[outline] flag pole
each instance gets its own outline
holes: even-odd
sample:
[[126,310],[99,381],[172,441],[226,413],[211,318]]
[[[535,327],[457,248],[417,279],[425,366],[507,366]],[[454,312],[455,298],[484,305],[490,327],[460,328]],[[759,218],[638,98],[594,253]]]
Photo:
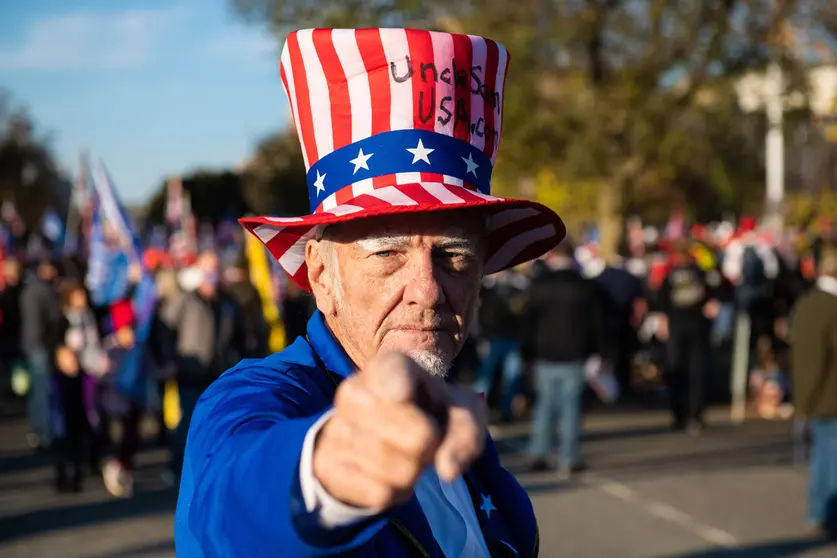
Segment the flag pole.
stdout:
[[78,166],[71,189],[69,202],[65,219],[66,227],[64,238],[64,253],[66,254],[70,247],[69,245],[72,235],[81,235],[81,207],[84,199],[81,193],[81,189],[85,187],[85,182],[87,178],[85,161],[87,160],[87,150],[81,150],[79,155]]

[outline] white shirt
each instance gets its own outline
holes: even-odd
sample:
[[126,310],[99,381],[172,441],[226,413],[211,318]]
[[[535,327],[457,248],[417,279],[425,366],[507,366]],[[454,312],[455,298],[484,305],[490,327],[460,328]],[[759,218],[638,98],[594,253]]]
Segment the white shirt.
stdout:
[[[441,481],[433,467],[427,469],[416,485],[415,493],[436,540],[446,556],[462,558],[484,558],[490,556],[465,481],[460,477],[450,484]],[[332,497],[313,475],[313,450],[316,437],[332,413],[327,411],[309,430],[304,440],[300,463],[300,485],[306,508],[309,513],[319,508],[319,523],[326,528],[346,526],[377,514],[379,511],[348,506]]]

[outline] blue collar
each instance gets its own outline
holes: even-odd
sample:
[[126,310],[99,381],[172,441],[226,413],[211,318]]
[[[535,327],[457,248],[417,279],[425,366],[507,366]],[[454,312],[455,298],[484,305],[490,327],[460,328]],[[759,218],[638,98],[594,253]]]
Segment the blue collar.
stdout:
[[307,335],[313,349],[329,371],[344,378],[353,373],[356,367],[329,329],[321,312],[317,310],[308,321],[307,328]]

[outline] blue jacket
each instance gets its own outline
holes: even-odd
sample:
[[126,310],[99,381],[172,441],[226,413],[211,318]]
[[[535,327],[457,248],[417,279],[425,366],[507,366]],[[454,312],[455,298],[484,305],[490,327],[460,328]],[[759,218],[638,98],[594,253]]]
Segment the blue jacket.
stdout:
[[[416,540],[432,558],[444,558],[415,496],[409,502],[351,527],[332,530],[322,529],[305,509],[300,489],[298,467],[303,440],[310,426],[331,406],[335,387],[317,363],[317,356],[338,381],[353,372],[352,363],[326,326],[322,315],[318,311],[308,323],[308,340],[300,338],[283,351],[262,360],[246,360],[224,374],[205,391],[192,415],[175,521],[175,542],[179,558],[215,557],[290,558],[325,556],[381,557],[420,556],[415,545]],[[527,493],[500,464],[495,446],[489,437],[483,454],[465,476],[486,542],[493,556],[529,558],[538,554],[538,537],[536,519]]]

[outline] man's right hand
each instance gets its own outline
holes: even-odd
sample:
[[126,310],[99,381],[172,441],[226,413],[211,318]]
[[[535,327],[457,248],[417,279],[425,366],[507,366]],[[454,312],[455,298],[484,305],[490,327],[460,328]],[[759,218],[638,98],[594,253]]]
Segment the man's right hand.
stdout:
[[407,357],[391,354],[378,358],[340,384],[335,397],[333,414],[319,433],[313,455],[313,475],[331,496],[347,505],[365,509],[383,510],[404,502],[412,496],[415,485],[428,465],[434,464],[440,477],[449,482],[461,475],[482,452],[485,443],[487,414],[483,399],[474,392],[447,384],[442,378],[432,376]]

